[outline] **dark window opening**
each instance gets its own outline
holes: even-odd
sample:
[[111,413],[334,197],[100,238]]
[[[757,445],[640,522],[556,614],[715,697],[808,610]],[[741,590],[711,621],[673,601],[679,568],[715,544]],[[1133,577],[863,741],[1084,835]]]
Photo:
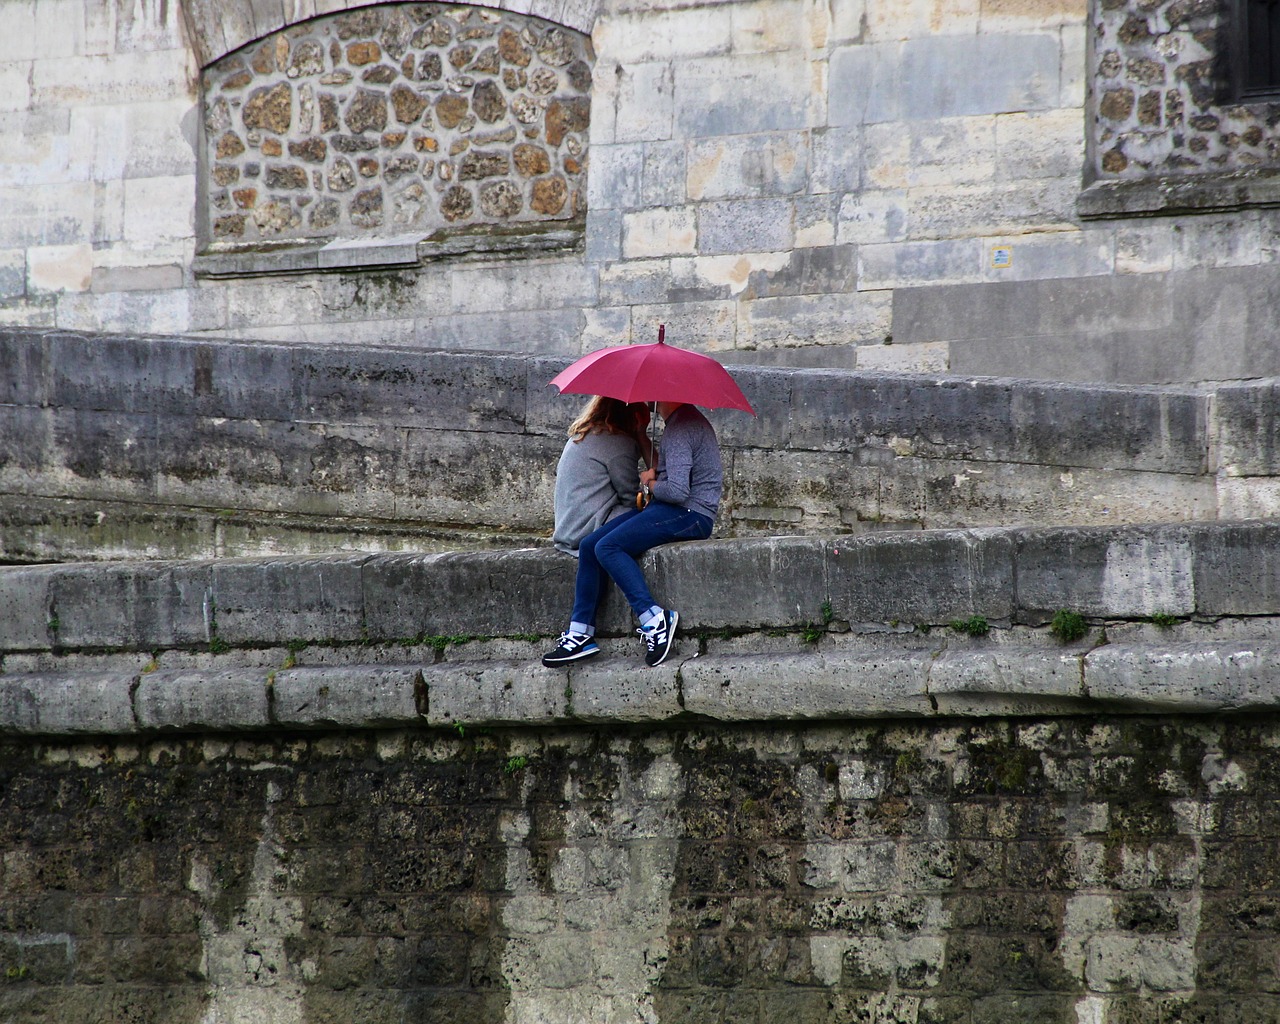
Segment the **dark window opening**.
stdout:
[[1261,99],[1280,99],[1280,0],[1235,0],[1232,22],[1232,89],[1234,98],[1238,101]]

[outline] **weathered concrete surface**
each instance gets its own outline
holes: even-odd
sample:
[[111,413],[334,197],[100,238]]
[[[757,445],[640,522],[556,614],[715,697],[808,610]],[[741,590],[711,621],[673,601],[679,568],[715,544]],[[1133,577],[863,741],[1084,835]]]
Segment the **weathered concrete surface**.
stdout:
[[[550,532],[555,467],[567,425],[583,402],[546,386],[565,359],[359,346],[313,346],[9,329],[0,332],[0,557],[19,562],[130,557],[224,558],[242,555],[527,546]],[[726,485],[718,529],[721,536],[871,532],[890,526],[918,528],[1165,522],[1252,518],[1280,513],[1272,381],[1215,386],[1126,387],[1059,384],[1011,379],[735,366],[732,371],[760,414],[712,412],[725,451]]]

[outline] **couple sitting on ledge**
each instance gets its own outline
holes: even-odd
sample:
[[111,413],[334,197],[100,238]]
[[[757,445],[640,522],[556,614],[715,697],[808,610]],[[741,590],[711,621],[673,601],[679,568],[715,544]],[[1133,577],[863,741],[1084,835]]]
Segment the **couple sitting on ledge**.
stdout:
[[[595,638],[597,608],[608,578],[616,582],[639,621],[647,665],[654,668],[665,660],[672,649],[679,620],[678,612],[655,603],[637,559],[646,551],[661,544],[710,537],[721,498],[723,476],[721,454],[713,426],[693,404],[657,401],[656,408],[664,423],[660,459],[644,433],[650,419],[649,406],[598,395],[572,425],[556,472],[554,545],[578,558],[574,603],[568,626],[553,649],[541,658],[544,666],[561,666],[600,653]],[[643,456],[648,468],[638,473],[638,460]],[[649,494],[647,505],[637,494]]]

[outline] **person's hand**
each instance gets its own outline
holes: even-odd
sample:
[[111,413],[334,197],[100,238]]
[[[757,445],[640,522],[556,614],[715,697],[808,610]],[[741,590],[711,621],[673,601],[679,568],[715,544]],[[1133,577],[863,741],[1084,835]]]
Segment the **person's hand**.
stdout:
[[639,478],[642,486],[652,489],[657,477],[657,470],[649,467],[640,473]]

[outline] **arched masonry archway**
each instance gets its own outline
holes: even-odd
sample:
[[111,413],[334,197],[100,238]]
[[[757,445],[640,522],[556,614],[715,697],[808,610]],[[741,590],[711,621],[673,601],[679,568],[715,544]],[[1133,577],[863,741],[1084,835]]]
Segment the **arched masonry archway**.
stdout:
[[[316,17],[381,5],[378,0],[261,0],[189,0],[182,5],[191,44],[202,68],[247,44],[284,28]],[[486,3],[480,0],[475,5],[529,16],[556,23],[590,36],[601,5],[599,0],[503,0],[495,3]]]
[[199,226],[203,244],[224,250],[298,241],[525,233],[580,224],[585,211],[585,179],[593,53],[586,35],[538,17],[474,5],[415,3],[371,6],[308,19],[249,42],[206,66],[201,73],[204,138]]

